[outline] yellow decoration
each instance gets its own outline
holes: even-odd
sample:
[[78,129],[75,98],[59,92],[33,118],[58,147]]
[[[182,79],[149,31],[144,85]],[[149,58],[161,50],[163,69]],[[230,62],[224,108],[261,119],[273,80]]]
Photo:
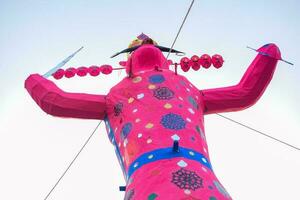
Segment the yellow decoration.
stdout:
[[150,89],[155,89],[157,87],[155,85],[151,84],[147,87]]
[[134,100],[135,99],[131,97],[128,99],[128,103],[132,103]]
[[135,76],[132,80],[133,83],[137,83],[141,81],[142,79],[142,77],[138,76],[136,78]]
[[172,107],[172,105],[168,103],[167,102],[164,106],[164,108],[169,109],[173,108]]
[[145,126],[148,130],[149,129],[152,128],[154,125],[155,124],[149,123]]

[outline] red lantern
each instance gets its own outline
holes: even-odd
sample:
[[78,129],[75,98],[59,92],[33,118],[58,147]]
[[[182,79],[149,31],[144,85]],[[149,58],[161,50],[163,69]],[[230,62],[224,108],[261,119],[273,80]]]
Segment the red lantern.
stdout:
[[100,68],[100,70],[102,73],[107,75],[111,73],[113,69],[112,66],[108,65],[102,65]]
[[54,73],[51,75],[57,80],[61,79],[64,75],[65,73],[66,72],[62,69],[59,69]]
[[100,73],[100,68],[98,66],[92,65],[94,66],[90,66],[88,69],[89,74],[92,76],[98,76]]
[[224,62],[224,61],[221,55],[216,54],[212,56],[212,63],[214,67],[218,69],[218,68],[222,67],[222,66]]
[[80,66],[77,70],[76,74],[81,77],[86,76],[88,71],[88,68],[83,66],[81,68]]
[[192,68],[196,71],[200,69],[200,61],[198,56],[196,55],[195,55],[191,57],[190,64]]
[[210,67],[212,63],[211,62],[211,57],[207,54],[203,54],[200,58],[200,62],[203,67],[207,69],[208,68]]
[[185,57],[184,57],[180,60],[180,64],[182,71],[186,72],[189,71],[190,67],[190,62],[189,58]]
[[66,68],[65,74],[64,74],[66,78],[70,78],[75,76],[77,70],[75,68],[71,67],[67,69]]
[[126,67],[127,63],[126,61],[120,61],[119,64],[121,66]]

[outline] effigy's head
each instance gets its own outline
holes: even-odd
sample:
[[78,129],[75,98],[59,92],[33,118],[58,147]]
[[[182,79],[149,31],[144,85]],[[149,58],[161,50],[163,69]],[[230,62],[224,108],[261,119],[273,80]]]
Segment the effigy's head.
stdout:
[[126,71],[129,74],[135,74],[144,71],[152,70],[157,68],[162,69],[168,69],[169,67],[167,64],[166,59],[161,50],[156,47],[152,44],[142,44],[140,47],[133,52],[132,53],[127,60]]
[[140,72],[145,71],[151,70],[157,68],[163,69],[164,68],[168,68],[168,67],[165,63],[166,59],[163,54],[161,50],[154,45],[158,45],[157,42],[152,39],[148,36],[142,33],[134,40],[130,43],[128,48],[138,48],[134,50],[134,51],[127,54],[128,60],[127,59],[126,70],[127,74],[135,74]]
[[163,54],[163,52],[167,52],[179,54],[184,54],[182,52],[172,49],[166,47],[160,46],[152,39],[146,35],[142,33],[134,40],[130,43],[128,48],[121,51],[112,56],[112,58],[122,53],[127,53],[127,59],[126,65],[121,65],[126,67],[126,71],[129,76],[136,74],[140,72],[147,71],[155,69],[169,69],[169,63],[166,58]]

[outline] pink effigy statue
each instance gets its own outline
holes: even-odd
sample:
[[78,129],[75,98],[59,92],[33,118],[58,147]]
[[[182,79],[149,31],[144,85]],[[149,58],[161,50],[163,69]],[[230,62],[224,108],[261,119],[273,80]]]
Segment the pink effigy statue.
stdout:
[[25,86],[29,93],[42,110],[53,116],[64,117],[105,120],[109,138],[114,146],[126,180],[126,187],[125,200],[227,200],[231,198],[214,173],[209,157],[204,128],[204,115],[209,114],[243,110],[253,105],[261,96],[271,80],[278,61],[281,57],[278,47],[274,44],[268,44],[258,49],[259,54],[255,58],[238,84],[233,86],[213,89],[199,90],[183,76],[173,72],[169,68],[169,64],[159,47],[146,41],[145,43],[135,48],[126,63],[126,70],[129,75],[112,88],[107,95],[101,95],[65,92],[60,89],[52,82],[37,74],[30,75],[25,82]]

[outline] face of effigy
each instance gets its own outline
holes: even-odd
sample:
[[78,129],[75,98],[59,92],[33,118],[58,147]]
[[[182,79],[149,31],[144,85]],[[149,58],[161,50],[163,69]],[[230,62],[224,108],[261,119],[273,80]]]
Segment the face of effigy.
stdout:
[[127,63],[126,70],[129,75],[130,71],[132,74],[136,74],[142,71],[147,71],[152,70],[156,68],[163,69],[169,69],[168,62],[167,64],[166,59],[164,56],[161,50],[151,44],[144,44],[141,46],[132,53],[128,59]]

